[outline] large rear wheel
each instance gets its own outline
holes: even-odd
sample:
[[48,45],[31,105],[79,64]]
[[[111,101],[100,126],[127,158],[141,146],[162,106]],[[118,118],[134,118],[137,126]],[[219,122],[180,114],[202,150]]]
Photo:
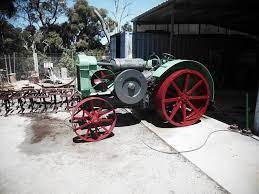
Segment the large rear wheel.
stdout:
[[157,92],[155,97],[155,101],[156,107],[159,112],[163,118],[175,126],[186,126],[191,125],[197,122],[200,118],[206,111],[209,103],[210,94],[209,85],[205,77],[199,72],[195,70],[186,69],[182,69],[172,73],[169,77],[166,78],[160,86]]

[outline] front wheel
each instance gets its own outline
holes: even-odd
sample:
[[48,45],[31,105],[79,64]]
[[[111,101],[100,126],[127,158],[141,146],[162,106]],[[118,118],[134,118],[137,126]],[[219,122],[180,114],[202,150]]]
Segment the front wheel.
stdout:
[[111,134],[114,127],[117,119],[116,114],[114,109],[110,103],[104,99],[99,97],[89,97],[79,102],[73,110],[71,119],[73,128],[78,137],[83,140],[87,142],[92,142],[99,141],[107,137]]

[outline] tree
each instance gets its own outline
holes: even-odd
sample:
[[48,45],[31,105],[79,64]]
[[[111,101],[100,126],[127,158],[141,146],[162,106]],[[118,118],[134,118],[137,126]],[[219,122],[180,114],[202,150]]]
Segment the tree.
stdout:
[[106,22],[110,25],[113,23],[112,19],[107,16],[107,10],[103,9],[98,9],[94,7],[89,5],[87,1],[85,0],[77,0],[73,8],[69,10],[68,19],[69,17],[70,29],[72,34],[71,41],[72,44],[75,44],[77,51],[92,50],[99,48],[104,48],[100,41],[105,35],[103,32],[101,24],[97,16],[94,12],[94,9],[97,9],[97,10],[105,21]]
[[5,1],[0,1],[0,53],[6,53],[16,51],[20,49],[22,47],[19,45],[21,42],[21,38],[20,34],[21,30],[22,29],[16,28],[8,22],[8,18],[9,19],[15,15],[16,11],[15,4],[15,0],[7,0]]
[[15,1],[16,0],[8,0],[6,1],[0,1],[0,20],[3,20],[7,18],[11,18],[16,12],[15,3],[14,5]]
[[18,52],[22,50],[22,44],[21,31],[23,31],[19,28],[16,28],[12,25],[6,21],[0,21],[0,52],[8,54],[6,53]]
[[133,31],[132,26],[129,22],[126,22],[122,27],[122,31],[125,32],[125,31],[132,32]]
[[59,17],[66,14],[67,9],[67,5],[66,0],[17,0],[16,5],[17,9],[18,7],[17,13],[17,17],[21,18],[27,22],[30,26],[36,26],[43,29],[47,29],[52,25],[54,25]]
[[[16,0],[17,13],[15,17],[20,18],[25,21],[26,24],[28,24],[25,31],[30,33],[24,35],[30,35],[29,37],[33,41],[26,40],[25,45],[27,44],[27,49],[30,43],[31,48],[35,50],[39,49],[43,52],[47,50],[47,47],[53,49],[53,46],[61,47],[58,43],[53,44],[53,41],[58,40],[60,43],[60,38],[58,34],[63,30],[59,28],[61,27],[55,24],[58,18],[67,13],[67,7],[66,0]],[[53,50],[58,50],[60,48],[56,48]],[[34,30],[28,30],[32,28]],[[51,40],[53,37],[55,40]],[[27,38],[25,36],[24,40]],[[40,36],[40,41],[39,39]]]
[[43,43],[45,44],[44,49],[44,53],[46,53],[46,51],[48,48],[51,54],[51,52],[58,53],[56,52],[62,51],[63,47],[63,41],[59,34],[58,33],[54,31],[50,31],[45,39],[42,43]]
[[130,12],[129,9],[133,2],[126,0],[114,0],[114,11],[112,12],[115,22],[116,22],[115,31],[117,33],[121,31],[122,22],[128,17],[130,16]]

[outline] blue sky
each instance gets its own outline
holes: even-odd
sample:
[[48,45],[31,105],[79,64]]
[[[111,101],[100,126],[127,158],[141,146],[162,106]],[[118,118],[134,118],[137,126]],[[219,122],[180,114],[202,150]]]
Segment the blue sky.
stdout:
[[[163,1],[161,0],[125,0],[128,2],[132,2],[132,3],[129,9],[130,15],[124,22],[127,21],[129,21],[135,17],[157,5],[161,3]],[[114,0],[88,0],[89,4],[94,6],[98,8],[103,8],[107,9],[110,15],[111,16],[112,16],[111,13],[114,9]],[[73,1],[75,2],[75,0],[69,0],[68,1],[69,6],[73,5]]]
[[[163,1],[159,0],[129,0],[127,1],[132,2],[132,4],[130,8],[130,11],[131,13],[134,17],[140,14],[157,5]],[[108,10],[108,11],[112,11],[114,8],[114,1],[112,0],[89,0],[89,3],[94,6],[100,8],[104,8]]]
[[[129,12],[130,16],[126,18],[123,22],[124,23],[131,20],[132,19],[137,16],[154,7],[163,2],[163,0],[125,0],[123,1],[132,2],[131,6],[129,8]],[[88,0],[89,4],[98,8],[102,8],[107,9],[110,17],[112,17],[112,15],[111,13],[114,9],[114,0]],[[24,21],[18,18],[14,18],[16,19],[12,19],[9,21],[15,25],[15,26],[20,27],[26,27],[28,24]],[[68,6],[71,7],[73,6],[76,0],[67,0]],[[56,22],[61,23],[62,23],[67,19],[66,17],[62,17]]]

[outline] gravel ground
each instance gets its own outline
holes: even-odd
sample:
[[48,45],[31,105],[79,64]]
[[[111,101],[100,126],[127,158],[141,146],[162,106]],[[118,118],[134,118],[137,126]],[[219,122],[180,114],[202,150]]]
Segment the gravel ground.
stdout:
[[155,135],[142,125],[128,113],[124,113],[120,111],[116,128],[114,130],[114,136],[100,142],[92,143],[74,143],[72,139],[75,135],[68,126],[69,122],[64,119],[69,117],[69,114],[60,112],[56,114],[37,114],[24,116],[16,115],[5,117],[0,117],[0,153],[1,157],[0,164],[0,194],[23,193],[27,193],[31,194],[40,193],[85,193],[89,194],[104,193],[167,193],[171,194],[176,193],[195,193],[199,194],[204,193],[228,193],[191,163],[180,155],[169,155],[153,151],[144,145],[143,140],[146,144],[165,151],[170,151],[169,147]]

